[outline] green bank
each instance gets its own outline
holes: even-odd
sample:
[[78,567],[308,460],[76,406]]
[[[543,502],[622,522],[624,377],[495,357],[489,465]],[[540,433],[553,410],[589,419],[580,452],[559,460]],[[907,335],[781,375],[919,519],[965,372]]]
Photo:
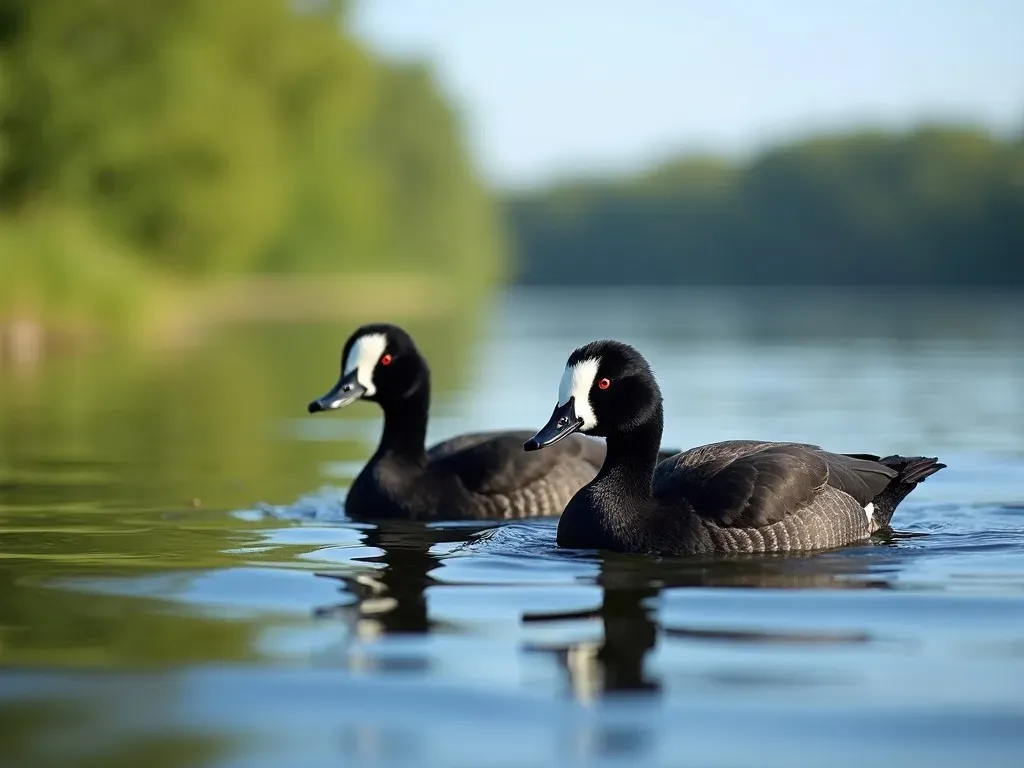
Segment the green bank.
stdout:
[[[346,2],[294,3],[277,0],[227,3],[94,0],[60,4],[10,0],[0,6],[0,325],[17,342],[40,334],[59,339],[107,332],[152,338],[155,330],[203,318],[268,312],[275,317],[305,308],[315,315],[362,312],[372,295],[384,312],[470,301],[486,293],[506,270],[499,214],[469,162],[457,116],[425,66],[381,60],[354,39],[348,28]],[[283,287],[280,293],[267,289],[277,280]]]

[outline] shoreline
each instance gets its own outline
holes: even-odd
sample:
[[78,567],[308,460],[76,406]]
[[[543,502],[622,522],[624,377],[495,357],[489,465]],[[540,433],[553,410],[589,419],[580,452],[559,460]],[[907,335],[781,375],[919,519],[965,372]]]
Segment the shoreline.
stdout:
[[[73,353],[108,341],[143,340],[148,346],[186,346],[212,330],[240,323],[262,322],[289,323],[328,321],[385,314],[401,319],[441,316],[453,310],[461,300],[471,304],[467,289],[432,275],[398,274],[363,274],[346,276],[296,275],[265,275],[223,279],[181,290],[180,296],[153,310],[153,316],[118,327],[99,319],[43,317],[41,313],[0,311],[0,367],[31,367],[54,355]],[[490,295],[494,290],[481,291],[472,298]]]

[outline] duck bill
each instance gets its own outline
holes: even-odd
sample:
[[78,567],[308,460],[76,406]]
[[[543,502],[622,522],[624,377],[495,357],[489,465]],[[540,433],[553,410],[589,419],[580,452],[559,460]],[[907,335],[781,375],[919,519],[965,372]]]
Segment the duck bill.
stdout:
[[583,425],[583,420],[575,415],[574,404],[574,398],[570,397],[565,404],[556,406],[546,425],[542,428],[530,439],[524,443],[524,451],[534,451],[553,444],[579,430]]
[[308,408],[309,413],[336,409],[344,407],[358,400],[366,393],[366,389],[356,380],[357,371],[354,370],[342,376],[334,387],[325,395],[309,403]]

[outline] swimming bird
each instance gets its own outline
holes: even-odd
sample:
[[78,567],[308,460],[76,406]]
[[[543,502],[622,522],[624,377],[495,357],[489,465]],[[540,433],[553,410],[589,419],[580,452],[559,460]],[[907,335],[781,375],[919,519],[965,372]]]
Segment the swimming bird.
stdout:
[[598,475],[571,498],[559,520],[556,543],[564,547],[669,555],[721,552],[784,552],[832,548],[867,539],[873,533],[888,526],[898,504],[923,480],[946,466],[934,458],[831,453],[813,444],[736,440],[703,445],[658,462],[658,451],[663,429],[662,395],[648,363],[634,347],[607,339],[578,348],[569,357],[560,383],[558,403],[548,423],[523,446],[527,452],[553,445],[577,432],[606,438],[607,453]]
[[524,454],[521,447],[531,431],[495,431],[460,435],[425,449],[430,393],[430,373],[427,363],[406,331],[393,324],[366,324],[357,329],[345,343],[341,357],[341,378],[328,393],[308,404],[309,413],[341,408],[362,399],[377,403],[384,412],[384,425],[378,448],[352,484],[346,499],[346,514],[356,519],[408,519],[412,520],[501,519],[558,515],[576,491],[594,478],[607,450],[603,442],[579,434],[561,444],[549,455]]

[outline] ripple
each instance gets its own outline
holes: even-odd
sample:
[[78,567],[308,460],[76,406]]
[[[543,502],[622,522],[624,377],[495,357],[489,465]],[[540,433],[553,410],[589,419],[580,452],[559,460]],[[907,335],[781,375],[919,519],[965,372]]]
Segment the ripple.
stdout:
[[330,522],[345,522],[349,521],[345,513],[344,503],[348,490],[327,485],[318,490],[303,496],[293,503],[284,505],[259,504],[251,509],[236,510],[231,513],[235,516],[248,521],[255,521],[269,518],[283,520]]

